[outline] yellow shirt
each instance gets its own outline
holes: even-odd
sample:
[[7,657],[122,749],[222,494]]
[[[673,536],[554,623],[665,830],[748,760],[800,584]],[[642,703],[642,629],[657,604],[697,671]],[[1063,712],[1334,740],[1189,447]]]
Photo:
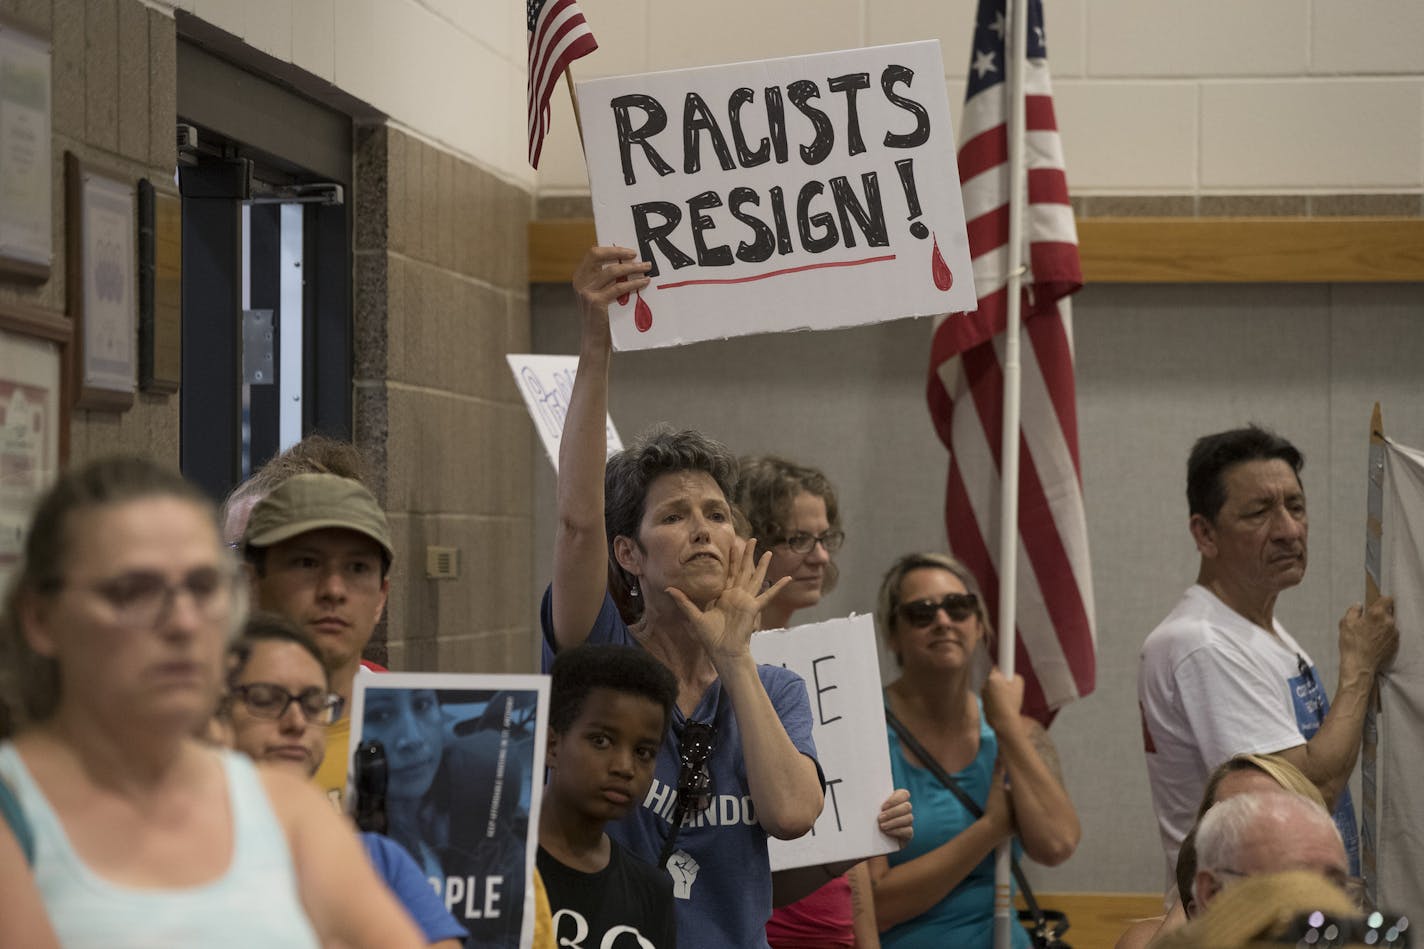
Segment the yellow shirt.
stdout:
[[351,723],[349,716],[344,716],[327,728],[325,757],[314,778],[315,782],[328,798],[339,813],[345,813],[344,799],[350,762],[349,746]]
[[532,949],[555,949],[551,908],[543,881],[536,868],[533,875],[535,898],[535,916]]

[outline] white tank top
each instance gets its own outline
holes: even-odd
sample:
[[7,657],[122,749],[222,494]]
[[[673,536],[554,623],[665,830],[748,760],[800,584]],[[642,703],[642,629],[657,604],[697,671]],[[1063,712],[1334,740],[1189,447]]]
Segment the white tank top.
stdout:
[[89,868],[74,851],[59,820],[11,744],[0,744],[0,772],[15,792],[35,840],[34,874],[53,926],[64,949],[190,949],[196,945],[213,949],[315,949],[319,944],[299,901],[295,873],[285,835],[274,814],[254,765],[241,754],[222,752],[234,824],[234,850],[231,864],[220,878],[202,885],[176,889],[135,888],[108,882]]

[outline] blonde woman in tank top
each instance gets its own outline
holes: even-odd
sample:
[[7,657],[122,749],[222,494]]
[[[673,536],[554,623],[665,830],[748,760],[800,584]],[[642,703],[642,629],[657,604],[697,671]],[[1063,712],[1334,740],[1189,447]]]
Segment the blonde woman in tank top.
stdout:
[[[87,947],[308,947],[337,943],[352,947],[419,947],[424,940],[366,862],[356,837],[313,788],[294,776],[258,768],[236,753],[218,751],[193,738],[217,704],[225,645],[245,614],[233,562],[219,539],[213,508],[197,488],[153,462],[120,458],[99,461],[63,475],[39,506],[0,621],[5,698],[21,725],[13,740],[0,744],[0,774],[15,793],[35,848],[29,866],[10,824],[0,822],[0,880],[30,880],[6,896],[0,922],[0,945]],[[53,933],[37,933],[35,919],[46,913]]]

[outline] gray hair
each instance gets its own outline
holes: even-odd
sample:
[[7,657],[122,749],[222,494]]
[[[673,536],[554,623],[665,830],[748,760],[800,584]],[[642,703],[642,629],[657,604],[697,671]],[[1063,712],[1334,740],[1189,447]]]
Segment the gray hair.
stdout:
[[[1240,862],[1243,846],[1253,835],[1272,830],[1297,831],[1312,824],[1321,830],[1327,829],[1336,840],[1341,840],[1339,831],[1328,812],[1318,804],[1298,794],[1282,790],[1257,792],[1234,796],[1211,807],[1201,819],[1194,831],[1198,869],[1213,872],[1233,868]],[[1200,901],[1195,880],[1192,887],[1194,899]]]
[[642,598],[628,595],[635,582],[618,564],[614,551],[614,542],[619,535],[638,541],[638,529],[645,511],[647,493],[652,483],[663,474],[690,471],[706,473],[714,480],[731,506],[738,475],[738,460],[724,445],[696,431],[678,431],[663,423],[642,434],[623,450],[608,459],[605,471],[605,527],[608,544],[609,570],[609,588],[624,620],[631,624],[642,615]]

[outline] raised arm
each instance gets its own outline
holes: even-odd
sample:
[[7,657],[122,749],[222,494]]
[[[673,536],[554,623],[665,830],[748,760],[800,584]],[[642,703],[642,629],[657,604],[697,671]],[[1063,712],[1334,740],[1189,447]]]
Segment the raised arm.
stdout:
[[735,540],[723,592],[703,611],[678,590],[668,589],[696,632],[732,702],[741,737],[749,789],[759,823],[772,837],[794,839],[810,831],[820,814],[824,799],[815,762],[796,747],[762,682],[748,645],[759,611],[791,581],[785,576],[759,595],[771,555],[767,551],[757,563],[752,542]]
[[581,338],[578,369],[561,438],[557,487],[558,521],[551,600],[555,642],[560,650],[583,643],[602,605],[607,585],[608,554],[604,520],[604,484],[609,366],[612,346],[607,307],[619,296],[647,287],[647,264],[637,261],[633,250],[615,247],[593,247],[586,253],[572,279],[580,310]]
[[997,668],[991,671],[983,689],[985,717],[999,739],[999,756],[1007,771],[1017,832],[1029,857],[1042,864],[1055,866],[1067,860],[1075,850],[1082,834],[1076,811],[1064,787],[1056,751],[1045,729],[1039,723],[1020,715],[1024,686],[1020,675],[1008,681]]
[[1395,625],[1392,597],[1380,597],[1366,610],[1356,603],[1339,622],[1340,664],[1338,686],[1329,711],[1317,732],[1306,743],[1275,753],[1298,768],[1316,785],[1332,809],[1347,783],[1359,754],[1364,718],[1370,702],[1377,675],[1393,658],[1398,648],[1399,632]]

